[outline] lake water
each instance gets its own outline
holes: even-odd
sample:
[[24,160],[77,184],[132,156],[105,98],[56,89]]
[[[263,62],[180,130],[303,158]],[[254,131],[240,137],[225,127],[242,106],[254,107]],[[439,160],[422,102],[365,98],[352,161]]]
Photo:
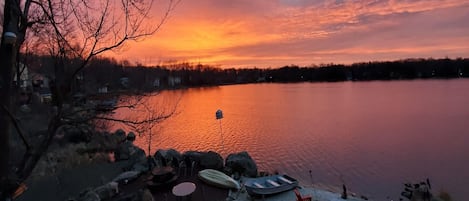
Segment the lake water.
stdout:
[[[274,171],[288,174],[299,179],[302,185],[340,186],[344,182],[350,190],[367,196],[375,200],[398,200],[404,182],[419,182],[429,178],[435,191],[445,190],[458,200],[465,200],[469,184],[469,161],[467,156],[469,141],[469,80],[465,79],[445,80],[385,81],[362,82],[314,83],[284,84],[251,84],[189,89],[165,92],[150,99],[154,106],[162,107],[170,105],[180,98],[177,108],[177,114],[152,129],[152,151],[161,148],[174,148],[181,152],[189,150],[212,150],[221,152],[223,156],[233,152],[246,151],[256,160],[259,170]],[[223,109],[224,117],[220,122],[215,119],[216,109]],[[142,148],[147,149],[146,135],[136,141]],[[116,116],[133,115],[122,111],[117,111]],[[162,96],[165,101],[158,103]]]

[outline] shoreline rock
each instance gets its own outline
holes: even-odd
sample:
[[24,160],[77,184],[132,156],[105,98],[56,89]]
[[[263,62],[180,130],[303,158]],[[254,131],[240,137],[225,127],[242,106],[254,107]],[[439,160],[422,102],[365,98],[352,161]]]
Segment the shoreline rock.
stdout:
[[245,151],[237,153],[229,154],[227,158],[226,157],[225,167],[225,171],[231,174],[238,174],[241,176],[256,177],[258,174],[257,166],[255,162],[249,154]]
[[218,153],[211,151],[210,151],[203,154],[200,160],[200,167],[204,169],[211,169],[222,170],[224,166],[224,162],[222,156]]
[[[223,158],[219,153],[212,151],[187,151],[182,154],[174,149],[159,149],[152,156],[147,157],[143,149],[133,144],[136,135],[127,134],[120,129],[113,133],[99,132],[94,132],[89,142],[83,141],[78,142],[64,138],[57,139],[56,145],[44,155],[28,182],[29,189],[19,200],[36,197],[52,200],[62,200],[66,198],[77,198],[74,200],[84,200],[88,201],[109,199],[118,194],[120,185],[126,184],[115,180],[126,173],[138,172],[137,177],[154,167],[171,166],[175,168],[185,167],[186,168],[228,170],[228,174],[235,172],[248,176],[257,176],[257,166],[247,152],[242,152],[229,155],[226,160],[226,165]],[[151,200],[151,192],[141,189],[137,191],[128,193],[133,198],[146,199]],[[110,159],[108,152],[114,153],[114,160]],[[94,178],[87,178],[88,175],[95,175]]]
[[223,159],[219,153],[211,151],[206,152],[196,151],[186,151],[183,155],[184,160],[186,165],[188,166],[192,166],[192,163],[196,163],[193,165],[196,165],[203,169],[211,169],[222,170],[224,166],[224,164]]
[[181,153],[180,153],[174,149],[158,149],[153,155],[154,159],[156,160],[156,164],[155,165],[160,167],[163,166],[168,166],[179,167],[179,165],[183,159],[183,157]]

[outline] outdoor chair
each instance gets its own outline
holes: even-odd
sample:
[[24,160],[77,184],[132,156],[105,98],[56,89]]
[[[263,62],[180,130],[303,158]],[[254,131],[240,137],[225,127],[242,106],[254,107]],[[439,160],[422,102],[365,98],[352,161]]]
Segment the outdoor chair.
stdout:
[[295,200],[300,201],[312,201],[312,197],[310,196],[305,196],[303,197],[298,190],[299,189],[294,189],[294,193],[295,193],[297,199]]

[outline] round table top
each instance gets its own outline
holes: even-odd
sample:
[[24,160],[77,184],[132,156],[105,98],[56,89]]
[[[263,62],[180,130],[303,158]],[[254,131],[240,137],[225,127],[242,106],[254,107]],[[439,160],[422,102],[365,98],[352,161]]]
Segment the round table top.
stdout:
[[183,182],[173,187],[172,192],[175,196],[185,196],[189,195],[195,191],[196,187],[196,185],[194,183],[190,182]]

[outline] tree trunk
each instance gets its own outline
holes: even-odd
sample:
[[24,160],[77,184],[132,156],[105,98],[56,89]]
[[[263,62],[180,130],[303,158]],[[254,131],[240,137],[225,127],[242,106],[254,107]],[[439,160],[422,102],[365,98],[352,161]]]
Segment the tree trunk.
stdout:
[[5,109],[11,109],[12,81],[11,76],[12,72],[13,62],[14,53],[12,45],[5,45],[3,42],[0,48],[0,102],[2,109],[0,109],[0,170],[0,183],[2,191],[4,191],[6,187],[9,170],[8,170],[10,158],[10,132],[11,122],[7,112]]
[[[12,189],[9,189],[9,180],[10,146],[11,121],[7,111],[11,111],[12,99],[13,92],[12,87],[13,70],[17,55],[17,51],[15,42],[12,44],[7,44],[4,37],[2,35],[2,40],[0,46],[0,118],[0,200],[3,200],[9,194]],[[5,0],[4,11],[3,32],[9,31],[17,34],[17,27],[19,18],[14,8],[15,4],[15,0]]]

